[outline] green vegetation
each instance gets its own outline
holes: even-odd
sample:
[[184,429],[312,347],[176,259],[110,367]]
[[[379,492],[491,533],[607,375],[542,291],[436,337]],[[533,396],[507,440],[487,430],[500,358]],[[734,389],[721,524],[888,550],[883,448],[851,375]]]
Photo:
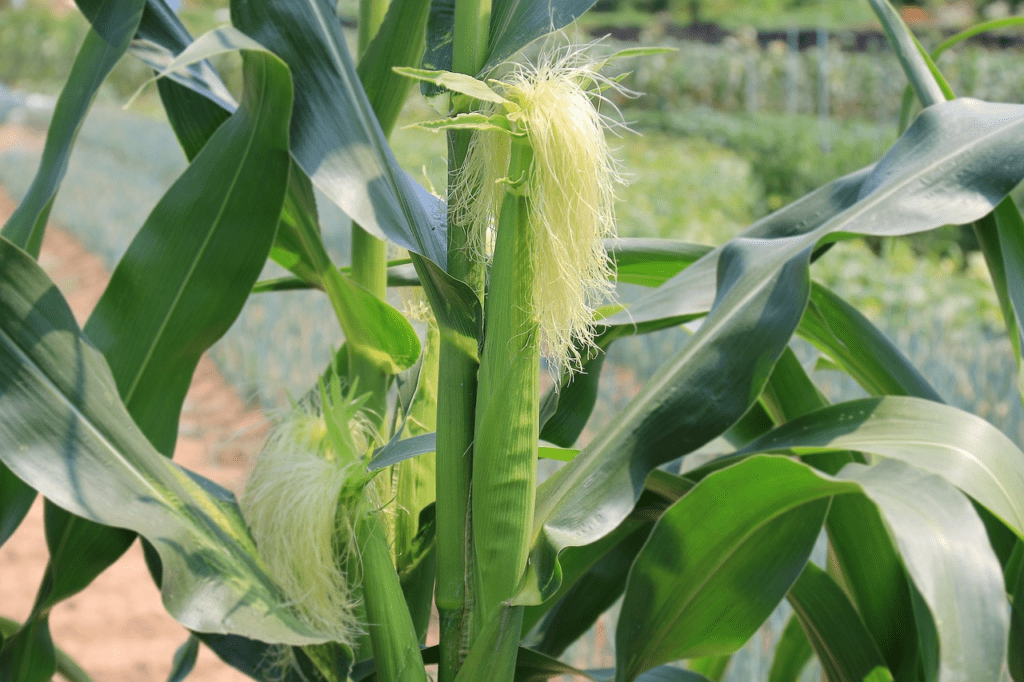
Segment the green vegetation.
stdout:
[[[607,245],[610,165],[598,94],[625,105],[613,81],[582,56],[553,52],[499,80],[474,78],[592,4],[541,0],[459,0],[426,31],[433,2],[359,2],[359,17],[383,17],[375,40],[365,30],[354,57],[325,0],[281,4],[231,0],[234,25],[194,40],[171,14],[141,13],[142,0],[79,0],[94,24],[49,124],[49,148],[29,185],[31,159],[13,156],[0,181],[23,187],[18,209],[0,232],[0,539],[18,526],[38,492],[46,496],[49,566],[31,615],[0,642],[0,679],[46,682],[59,664],[46,621],[50,608],[83,588],[141,534],[169,612],[191,631],[184,652],[203,644],[258,681],[427,682],[426,664],[436,662],[438,682],[541,680],[569,673],[597,682],[705,682],[748,673],[733,656],[768,620],[774,622],[770,679],[797,679],[814,658],[831,680],[1024,682],[1024,454],[1018,442],[958,404],[995,419],[1015,419],[1024,324],[1024,219],[1008,194],[1024,177],[1024,105],[944,100],[950,85],[924,62],[889,2],[869,2],[902,54],[899,68],[926,109],[897,141],[876,121],[821,125],[818,117],[680,108],[668,97],[633,110],[646,136],[613,139],[635,179],[619,192],[619,232],[626,239]],[[295,383],[291,408],[260,458],[258,485],[241,498],[171,463],[186,387],[202,353],[230,334],[243,334],[257,362],[238,372],[270,404]],[[159,152],[149,159],[113,140],[129,133],[114,114],[81,126],[96,90],[123,54],[143,58],[136,35],[177,53],[189,42],[200,57],[241,52],[237,109],[225,102],[213,71],[192,70],[161,82],[158,97],[188,163],[184,167],[162,122],[140,121],[136,139]],[[35,260],[51,213],[88,232],[115,267],[107,291],[82,329]],[[619,597],[614,670],[574,670],[563,655]],[[892,245],[889,239],[939,231],[948,222],[971,224],[980,257]],[[412,85],[406,75],[449,87],[450,105],[437,115],[393,95]],[[604,270],[606,248],[618,266],[620,301],[604,307],[578,285]],[[631,386],[629,402],[597,402],[602,375]],[[417,303],[399,312],[387,279],[414,286]],[[450,48],[454,73],[415,69],[425,51],[428,65]],[[438,647],[421,650],[434,604],[441,620]],[[388,272],[379,238],[415,272]],[[149,196],[130,191],[141,166],[156,180]],[[923,350],[914,344],[940,335],[960,349]],[[447,132],[432,140],[395,122],[415,122]],[[539,485],[541,457],[565,464]],[[583,367],[565,361],[564,339],[576,342]],[[88,201],[57,189],[76,182]],[[545,367],[558,390],[539,390]]]

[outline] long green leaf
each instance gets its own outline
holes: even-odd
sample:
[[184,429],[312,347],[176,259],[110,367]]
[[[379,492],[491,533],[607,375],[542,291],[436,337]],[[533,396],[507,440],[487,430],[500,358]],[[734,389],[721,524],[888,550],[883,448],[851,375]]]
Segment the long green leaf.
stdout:
[[[108,360],[122,400],[136,423],[156,449],[169,458],[173,454],[181,407],[200,356],[231,327],[263,265],[272,243],[287,183],[289,164],[287,141],[289,78],[285,67],[270,56],[246,56],[244,101],[153,210],[116,269],[83,331]],[[52,559],[34,613],[41,613],[80,590],[127,549],[135,535],[93,524],[48,504],[45,526]],[[228,178],[228,182],[210,184],[210,177]]]
[[789,620],[778,642],[767,682],[793,682],[798,679],[803,670],[814,655],[814,651],[810,644],[798,618],[794,615]]
[[231,494],[207,481],[195,478],[159,454],[137,428],[119,398],[115,382],[103,358],[78,329],[69,308],[53,284],[27,254],[5,240],[0,240],[0,377],[0,440],[8,445],[0,450],[0,458],[12,471],[59,506],[95,522],[130,529],[152,541],[163,563],[162,591],[166,608],[175,618],[192,629],[210,632],[232,632],[269,641],[303,644],[323,641],[323,637],[300,623],[283,603],[278,591],[265,572]]
[[422,255],[444,268],[446,261],[446,232],[443,203],[417,184],[399,166],[386,141],[352,63],[333,5],[325,0],[303,0],[291,3],[258,3],[251,0],[235,0],[231,4],[233,24],[288,63],[296,87],[291,133],[291,146],[294,157],[315,184],[366,231]]
[[567,0],[557,3],[548,2],[548,0],[494,0],[492,4],[489,50],[482,72],[486,72],[512,56],[521,49],[536,39],[566,26],[584,13],[593,5],[595,0]]
[[[754,226],[746,235],[709,254],[658,289],[659,310],[645,309],[644,320],[679,316],[680,308],[663,306],[672,290],[686,297],[681,278],[717,264],[720,287],[713,310],[688,345],[649,382],[616,422],[609,425],[577,458],[542,485],[539,491],[535,549],[531,568],[537,581],[526,585],[521,601],[542,598],[558,582],[556,555],[563,546],[588,543],[608,532],[627,514],[648,472],[659,464],[683,455],[722,433],[748,410],[802,313],[808,297],[807,266],[810,253],[820,241],[841,233],[900,234],[934,228],[949,222],[969,222],[990,211],[1024,175],[1024,156],[1016,152],[1024,138],[1024,107],[959,99],[928,108],[870,173],[862,171],[806,198],[801,208]],[[703,289],[702,276],[690,282]]]
[[822,570],[809,562],[788,594],[788,598],[807,635],[805,639],[810,641],[830,682],[892,682],[893,678],[870,634],[851,603],[838,585]]
[[920,658],[920,649],[927,641],[933,628],[919,632],[915,622],[911,581],[900,558],[896,547],[876,506],[861,496],[843,496],[834,500],[826,525],[830,546],[850,595],[894,676],[899,680],[916,678],[915,668]]
[[1008,650],[1009,648],[1008,662],[1010,675],[1015,682],[1021,682],[1024,678],[1024,570],[1018,572],[1016,583],[1012,593],[1012,602],[1011,623]]
[[[491,11],[490,38],[480,73],[488,71],[536,39],[565,27],[584,13],[593,5],[595,0],[569,0],[565,2],[553,3],[542,0],[493,0]],[[428,25],[427,46],[423,62],[424,69],[452,71],[453,57],[453,41],[455,18],[455,3],[451,0],[434,0]],[[430,95],[436,93],[438,89],[426,87],[424,93]]]
[[989,544],[985,529],[967,498],[940,476],[927,473],[897,460],[885,460],[873,467],[856,464],[848,464],[837,478],[860,483],[867,495],[880,509],[909,574],[925,603],[939,635],[939,680],[1000,680],[1000,670],[1005,666],[1009,619],[1000,565]]
[[[301,263],[307,258],[312,262],[313,273],[331,293],[332,304],[345,333],[347,343],[388,373],[396,373],[410,366],[418,359],[420,350],[418,338],[408,321],[394,308],[380,300],[335,269],[329,260],[314,224],[300,224],[293,233]],[[194,41],[168,68],[172,70],[226,52],[240,50],[270,56],[261,46],[232,28],[221,28],[208,33]],[[309,194],[304,203],[313,201],[307,188],[296,188],[293,181],[293,197]],[[309,210],[296,210],[297,216],[309,215]]]
[[1023,538],[1024,531],[1024,453],[998,429],[976,416],[952,407],[916,398],[891,396],[853,401],[825,408],[783,425],[751,443],[738,454],[789,451],[801,454],[825,451],[852,450],[900,460],[941,476],[976,500]]
[[616,636],[617,682],[630,682],[646,669],[678,659],[730,653],[741,647],[785,596],[802,571],[822,527],[832,494],[860,491],[856,485],[833,483],[801,464],[780,458],[757,457],[710,475],[662,515],[630,573]]
[[0,547],[12,535],[27,514],[36,496],[36,491],[16,476],[4,465],[0,462]]
[[[54,647],[56,664],[56,672],[67,682],[92,682],[91,677],[67,654],[59,648]],[[5,642],[4,637],[14,635],[21,627],[20,623],[0,616],[0,647]]]
[[6,639],[0,654],[0,680],[16,680],[20,682],[46,682],[51,679],[57,668],[56,652],[49,629],[48,618],[34,619],[23,624],[14,635]]
[[631,565],[646,540],[651,529],[649,523],[640,526],[593,564],[585,574],[574,582],[572,586],[547,613],[538,630],[540,637],[535,649],[551,656],[560,656],[568,646],[581,637],[622,594]]
[[941,402],[941,398],[928,382],[891,341],[857,310],[825,287],[814,283],[812,288],[811,299],[797,333],[827,354],[847,373],[873,395],[910,395]]
[[653,286],[659,286],[708,253],[713,249],[703,245],[683,243],[675,240],[643,238],[619,238],[612,240],[606,240],[605,247],[614,264],[617,282]]
[[58,190],[66,172],[72,148],[79,129],[100,85],[128,47],[141,18],[144,0],[118,0],[105,4],[101,12],[96,15],[104,28],[89,30],[74,63],[66,85],[58,99],[48,132],[39,169],[26,195],[4,226],[0,234],[25,249],[34,256],[38,256],[47,220]]

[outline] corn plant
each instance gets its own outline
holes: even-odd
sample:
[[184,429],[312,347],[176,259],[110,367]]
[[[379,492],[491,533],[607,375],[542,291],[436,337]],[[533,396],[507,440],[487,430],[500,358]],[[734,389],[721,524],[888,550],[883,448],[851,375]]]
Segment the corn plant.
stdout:
[[[858,311],[810,277],[811,262],[838,254],[835,244],[856,235],[899,236],[954,223],[975,225],[1020,367],[1024,289],[1024,221],[1007,195],[1024,177],[1024,106],[958,99],[885,0],[871,0],[924,110],[877,163],[827,184],[715,248],[663,240],[614,239],[614,191],[621,174],[605,136],[616,121],[604,98],[618,83],[600,72],[609,59],[643,58],[643,49],[603,58],[564,44],[508,65],[522,48],[584,13],[593,0],[365,0],[355,58],[351,57],[332,6],[323,0],[231,0],[231,25],[193,39],[161,0],[78,0],[91,26],[55,110],[37,177],[0,238],[0,542],[17,527],[37,493],[45,496],[49,564],[26,622],[3,621],[0,680],[88,679],[52,642],[46,620],[54,605],[83,589],[139,536],[168,612],[190,631],[171,678],[184,679],[201,644],[256,680],[363,680],[451,682],[537,680],[568,674],[591,680],[720,680],[735,653],[785,598],[795,612],[777,647],[770,680],[794,680],[815,656],[829,680],[1024,680],[1024,452],[985,420],[945,405],[923,375]],[[126,51],[156,71],[159,97],[190,164],[141,226],[83,329],[35,259],[80,124],[100,83]],[[201,354],[227,330],[250,294],[300,288],[323,291],[346,341],[319,380],[280,417],[240,497],[171,462],[184,393]],[[629,404],[580,449],[574,447],[592,411],[605,351],[617,338],[674,328],[687,340]],[[421,124],[448,137],[447,198],[430,195],[399,167],[386,141],[414,81],[445,104],[446,116]],[[621,597],[614,670],[578,670],[558,657]],[[831,405],[788,346],[798,336],[817,346],[826,365],[851,375],[872,397]],[[353,219],[351,265],[332,263],[321,238],[314,186]],[[242,53],[242,90],[237,102],[207,60],[225,52]],[[419,330],[386,300],[391,285],[420,288]],[[613,301],[612,275],[651,290],[627,308]],[[286,279],[256,281],[268,257],[292,272]],[[808,561],[822,530],[829,541],[827,567]],[[538,485],[540,458],[565,464]],[[434,607],[440,633],[425,646]],[[542,393],[541,371],[555,379]]]

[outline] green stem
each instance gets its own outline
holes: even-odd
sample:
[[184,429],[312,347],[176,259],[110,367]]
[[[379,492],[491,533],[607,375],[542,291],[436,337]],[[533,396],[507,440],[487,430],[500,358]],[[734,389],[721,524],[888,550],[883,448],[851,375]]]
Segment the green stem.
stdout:
[[[439,682],[453,682],[465,656],[471,620],[473,597],[470,568],[472,551],[470,505],[478,361],[453,339],[442,335],[440,353],[436,466],[437,580],[435,599],[440,619],[440,645]],[[453,71],[475,75],[486,61],[492,0],[456,0],[453,45]],[[484,265],[468,253],[472,226],[458,223],[453,213],[449,213],[447,258],[449,275],[466,282],[482,299],[484,287]],[[468,131],[453,131],[448,134],[449,186],[461,174],[472,133]]]
[[[379,299],[385,300],[387,291],[387,243],[369,234],[357,225],[353,223],[351,237],[352,273],[353,280]],[[371,395],[367,407],[377,428],[381,430],[386,420],[387,402],[387,376],[372,360],[350,346],[349,351],[350,380],[357,382],[361,393]],[[360,55],[365,52],[384,20],[390,0],[360,0],[358,47]]]
[[455,7],[454,43],[453,52],[453,72],[475,75],[483,68],[487,55],[489,39],[489,29],[492,6],[491,0],[456,0]]
[[475,622],[482,626],[515,595],[528,560],[535,502],[537,453],[539,432],[539,353],[537,324],[534,309],[534,231],[530,218],[527,180],[533,155],[528,142],[516,140],[512,145],[508,176],[513,184],[505,193],[498,224],[496,243],[485,310],[485,341],[480,366],[473,462],[472,502],[475,605]]
[[[442,333],[439,361],[436,472],[437,578],[435,596],[440,624],[440,649],[439,682],[451,682],[455,678],[465,653],[471,614],[472,590],[470,582],[471,531],[469,496],[471,482],[478,362],[457,340]],[[469,227],[455,222],[453,214],[449,214],[448,270],[451,275],[467,283],[482,297],[484,277],[483,265],[468,255]],[[470,135],[466,130],[449,133],[449,177],[453,178],[459,173],[464,161]]]

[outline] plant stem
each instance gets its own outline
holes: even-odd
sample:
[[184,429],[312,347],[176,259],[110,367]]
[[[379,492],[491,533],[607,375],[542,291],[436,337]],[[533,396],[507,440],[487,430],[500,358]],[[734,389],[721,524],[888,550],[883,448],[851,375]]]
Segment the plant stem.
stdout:
[[[387,291],[387,243],[369,234],[357,225],[353,223],[351,237],[352,273],[353,280],[379,299],[385,300]],[[379,430],[385,422],[387,407],[387,375],[367,357],[350,346],[349,356],[350,379],[357,382],[361,392],[372,396],[366,406]],[[362,54],[366,50],[384,19],[388,6],[388,0],[360,0],[358,52]]]
[[[440,647],[439,682],[453,682],[464,657],[471,617],[473,594],[470,582],[471,526],[469,494],[471,485],[478,361],[450,338],[442,337],[440,351],[439,392],[438,399],[436,520],[437,524],[437,583],[435,596],[440,622]],[[491,0],[456,0],[453,57],[453,71],[475,75],[485,60],[489,34]],[[448,273],[465,282],[482,298],[484,286],[484,266],[467,252],[472,227],[458,223],[453,213],[448,214]],[[469,131],[451,131],[448,136],[449,187],[454,186],[452,180],[461,174],[471,136]]]
[[[440,651],[439,682],[451,682],[455,678],[465,653],[472,605],[472,589],[470,585],[471,526],[469,496],[472,474],[472,457],[477,389],[478,359],[449,337],[442,335],[439,362],[436,470],[437,578],[435,596],[440,622]],[[451,275],[465,282],[482,298],[484,273],[483,265],[468,256],[469,227],[459,224],[449,213],[448,234],[448,270]],[[462,167],[470,135],[465,130],[449,133],[449,186]]]

